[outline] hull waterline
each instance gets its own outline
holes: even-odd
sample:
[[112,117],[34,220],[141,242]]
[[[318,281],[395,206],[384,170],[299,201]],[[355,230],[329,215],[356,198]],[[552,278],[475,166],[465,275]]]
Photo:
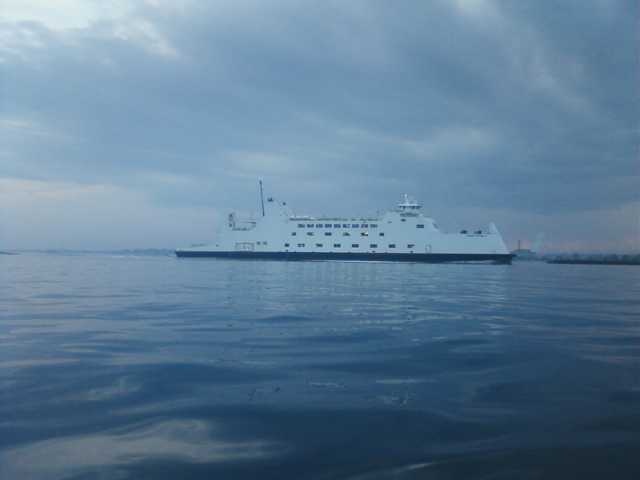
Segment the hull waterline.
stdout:
[[318,261],[330,260],[353,261],[415,262],[420,263],[488,263],[511,264],[513,254],[492,254],[458,253],[454,254],[440,253],[429,254],[425,253],[378,253],[356,252],[253,252],[177,250],[175,251],[176,257],[187,258],[200,258],[204,257],[249,260]]

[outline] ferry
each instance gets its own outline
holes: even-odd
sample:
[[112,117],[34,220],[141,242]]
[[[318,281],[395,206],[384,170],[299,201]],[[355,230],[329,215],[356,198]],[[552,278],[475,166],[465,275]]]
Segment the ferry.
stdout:
[[271,197],[264,200],[262,181],[260,183],[261,216],[256,219],[241,219],[234,213],[229,214],[223,230],[214,243],[176,249],[175,254],[179,257],[212,257],[236,259],[311,260],[372,261],[447,263],[487,263],[510,264],[514,255],[508,251],[497,227],[492,222],[487,229],[465,230],[454,233],[443,232],[433,219],[422,212],[422,206],[406,194],[396,208],[379,215],[360,218],[299,215],[294,215],[285,202],[278,201]]

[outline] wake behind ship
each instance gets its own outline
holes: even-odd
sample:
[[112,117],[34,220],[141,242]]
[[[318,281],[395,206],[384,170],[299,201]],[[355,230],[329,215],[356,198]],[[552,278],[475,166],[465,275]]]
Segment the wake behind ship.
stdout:
[[457,233],[444,233],[433,219],[424,215],[419,204],[406,195],[396,208],[378,216],[357,218],[339,217],[315,217],[304,215],[294,215],[284,203],[269,198],[265,204],[260,183],[262,217],[254,220],[239,220],[234,213],[229,214],[224,230],[214,243],[177,249],[175,253],[179,257],[211,257],[245,259],[388,261],[437,263],[454,262],[511,263],[513,255],[509,253],[496,226],[492,222],[487,230],[463,231]]

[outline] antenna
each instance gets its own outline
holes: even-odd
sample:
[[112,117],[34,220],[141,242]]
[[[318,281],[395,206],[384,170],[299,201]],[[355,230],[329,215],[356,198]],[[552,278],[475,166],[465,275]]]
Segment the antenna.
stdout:
[[259,180],[260,195],[261,203],[262,216],[264,217],[265,215],[264,203],[263,188],[262,180]]

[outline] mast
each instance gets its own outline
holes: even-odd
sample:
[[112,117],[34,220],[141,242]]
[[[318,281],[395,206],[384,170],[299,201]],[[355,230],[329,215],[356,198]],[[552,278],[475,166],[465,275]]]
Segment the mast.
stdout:
[[260,197],[261,203],[262,216],[264,217],[265,215],[264,203],[263,190],[262,180],[259,180]]

